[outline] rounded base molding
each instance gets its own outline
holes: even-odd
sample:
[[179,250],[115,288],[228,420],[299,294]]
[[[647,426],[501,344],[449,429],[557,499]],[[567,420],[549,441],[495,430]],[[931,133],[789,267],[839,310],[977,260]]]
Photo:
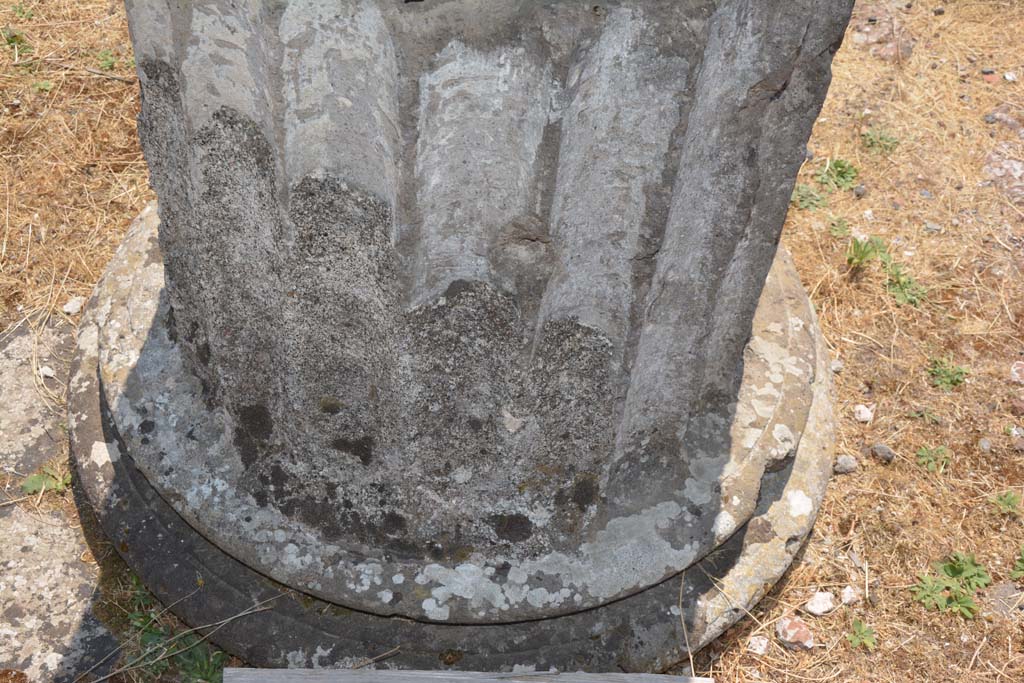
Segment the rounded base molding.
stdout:
[[[148,328],[160,323],[160,306],[140,307],[133,297],[153,283],[138,284],[135,279],[154,277],[161,260],[156,238],[158,222],[155,206],[141,214],[93,295],[82,324],[68,395],[72,453],[85,491],[113,545],[146,585],[187,624],[206,628],[219,646],[252,664],[269,667],[344,666],[389,654],[378,666],[421,669],[510,670],[515,666],[595,671],[660,671],[686,658],[687,648],[698,651],[736,622],[784,575],[811,529],[831,470],[834,433],[828,357],[812,309],[788,255],[780,250],[765,290],[800,305],[799,325],[805,325],[814,341],[805,360],[812,370],[811,391],[796,392],[789,412],[808,417],[791,453],[770,462],[761,479],[756,508],[750,518],[718,548],[684,572],[624,598],[588,610],[541,619],[498,624],[438,623],[357,611],[274,581],[199,533],[161,496],[136,465],[132,450],[119,431],[101,378],[124,375],[131,367],[102,367],[111,357],[100,352],[100,339],[111,339],[109,326],[131,323],[130,335],[146,337]],[[773,321],[785,327],[794,324],[792,318]],[[129,316],[111,314],[128,308]]]

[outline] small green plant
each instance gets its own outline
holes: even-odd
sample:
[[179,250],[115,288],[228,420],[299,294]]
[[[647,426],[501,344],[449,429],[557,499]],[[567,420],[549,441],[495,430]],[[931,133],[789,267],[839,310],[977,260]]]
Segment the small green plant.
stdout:
[[848,222],[845,218],[839,217],[834,217],[830,220],[829,227],[829,231],[832,236],[838,238],[844,238],[850,236],[850,227]]
[[961,385],[965,382],[966,378],[969,373],[968,369],[954,364],[951,358],[945,359],[932,359],[929,367],[928,372],[931,377],[931,383],[936,387],[948,392]]
[[100,68],[106,71],[110,71],[114,69],[117,63],[117,59],[111,50],[103,50],[98,54],[97,61],[99,68]]
[[1019,556],[1015,559],[1014,564],[1011,570],[1010,578],[1013,580],[1017,580],[1024,579],[1024,546],[1022,546],[1020,550]]
[[891,153],[899,146],[899,140],[883,129],[876,128],[872,128],[862,133],[861,137],[865,147],[874,152],[887,153]]
[[884,252],[880,257],[888,278],[886,286],[887,290],[894,298],[898,305],[910,305],[916,308],[922,303],[926,295],[926,289],[917,282],[902,265],[895,262],[889,252]]
[[16,56],[30,54],[32,50],[23,32],[14,28],[4,27],[0,32],[6,45],[14,51]]
[[852,630],[846,637],[852,648],[856,649],[863,646],[870,651],[874,651],[877,646],[877,637],[874,629],[866,625],[859,620],[854,620],[852,624]]
[[945,446],[938,446],[933,448],[925,447],[921,447],[916,453],[918,464],[924,467],[930,472],[940,474],[944,472],[950,461],[950,456],[948,450]]
[[911,589],[915,601],[920,602],[926,609],[953,613],[970,620],[977,614],[978,608],[973,598],[975,592],[991,584],[991,577],[982,566],[978,564],[973,554],[957,553],[952,554],[945,562],[934,565],[935,574],[920,574],[917,582]]
[[816,176],[816,181],[828,191],[841,190],[850,190],[854,188],[859,172],[857,168],[850,163],[842,159],[829,159]]
[[873,237],[861,239],[856,237],[851,237],[846,252],[846,261],[852,272],[862,268],[873,259],[879,258],[882,254],[886,253],[886,247],[883,240],[877,237]]
[[15,4],[12,8],[13,13],[20,19],[27,20],[31,20],[34,16],[34,12],[30,9],[25,7],[23,4],[19,3],[20,4]]
[[990,499],[992,504],[997,508],[1000,514],[1015,517],[1019,516],[1021,512],[1020,508],[1022,500],[1021,495],[1013,491],[1006,491],[997,495]]
[[192,630],[175,635],[174,629],[161,621],[165,612],[137,577],[131,576],[130,609],[127,616],[133,637],[130,641],[128,656],[133,663],[133,670],[142,680],[156,682],[164,679],[173,667],[177,675],[173,679],[193,683],[221,683],[226,655],[211,646]]
[[43,80],[32,84],[32,88],[38,92],[49,92],[53,89],[54,85],[51,81]]
[[42,472],[28,477],[24,481],[21,486],[22,490],[25,494],[35,494],[48,491],[52,491],[58,493],[63,493],[71,484],[71,474],[68,472],[64,472],[53,466],[48,465],[43,467]]
[[809,185],[801,183],[796,186],[790,202],[802,210],[812,210],[824,208],[827,204],[826,200],[822,195]]

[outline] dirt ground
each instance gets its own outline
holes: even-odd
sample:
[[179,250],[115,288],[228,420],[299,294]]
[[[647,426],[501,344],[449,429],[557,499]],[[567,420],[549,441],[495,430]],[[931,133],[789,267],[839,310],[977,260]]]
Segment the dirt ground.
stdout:
[[[997,610],[994,586],[1008,583],[1024,543],[1021,505],[1005,495],[1002,510],[992,498],[1008,493],[1024,494],[1024,384],[1013,382],[1012,367],[1024,355],[1024,1],[966,0],[907,2],[863,0],[836,63],[834,84],[809,146],[812,154],[800,175],[801,192],[787,222],[783,242],[793,253],[836,360],[838,454],[856,458],[858,471],[834,478],[804,557],[749,618],[696,658],[697,672],[720,681],[1024,681],[1024,621],[1019,610]],[[40,325],[46,316],[63,316],[66,301],[89,293],[131,220],[152,197],[134,128],[139,99],[123,9],[119,0],[9,0],[0,9],[0,170],[0,332],[25,319]],[[974,619],[925,608],[910,589],[953,552],[974,553],[993,584],[971,592],[978,608]],[[816,590],[838,593],[849,585],[862,599],[819,618],[803,614],[817,643],[810,651],[789,652],[775,638],[775,622],[799,609]],[[856,268],[848,260],[851,241],[876,237],[876,256]],[[875,649],[850,643],[855,620],[875,633]],[[827,166],[831,179],[856,188],[828,190],[817,178]],[[896,455],[888,465],[869,451],[878,443]],[[750,640],[768,635],[768,651],[757,655]],[[874,412],[869,423],[856,420],[857,405]]]

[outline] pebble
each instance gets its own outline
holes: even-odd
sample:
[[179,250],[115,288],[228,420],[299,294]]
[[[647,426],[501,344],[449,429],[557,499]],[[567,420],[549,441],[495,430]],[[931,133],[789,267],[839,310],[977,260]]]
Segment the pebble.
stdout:
[[791,650],[808,650],[814,647],[814,638],[810,628],[806,622],[798,617],[790,615],[781,618],[776,624],[776,634],[780,642],[787,648]]
[[1013,447],[1016,452],[1024,452],[1024,438],[1018,438],[1013,441]]
[[1016,417],[1020,417],[1024,416],[1024,399],[1015,398],[1010,400],[1009,410],[1010,414]]
[[1016,361],[1011,365],[1010,372],[1010,381],[1020,384],[1024,384],[1024,361]]
[[859,590],[848,584],[841,592],[841,601],[843,605],[853,605],[861,601],[861,594]]
[[1006,72],[1003,76],[1007,82],[1015,82],[1018,80],[1018,76],[1016,72]]
[[836,374],[841,374],[845,366],[843,361],[840,359],[836,359],[831,362],[830,368],[832,372]]
[[803,610],[815,616],[823,616],[835,610],[836,608],[835,597],[831,592],[823,591],[818,591],[804,605]]
[[989,113],[984,116],[984,122],[991,125],[997,123],[998,117],[993,113]]
[[930,221],[926,222],[924,230],[928,233],[933,234],[942,233],[942,226],[937,223]]
[[62,311],[68,315],[76,315],[80,313],[85,303],[85,299],[82,297],[74,297],[65,304]]
[[933,199],[934,197],[933,193],[926,189],[922,189],[920,192],[920,196],[925,199]]
[[858,470],[859,466],[857,459],[852,456],[844,454],[837,457],[833,468],[835,473],[842,475],[854,473]]
[[873,420],[874,412],[874,405],[870,406],[859,404],[854,407],[854,418],[861,423],[869,423]]
[[886,445],[881,443],[877,443],[872,446],[871,451],[872,455],[881,461],[886,464],[892,463],[896,456],[896,453]]
[[936,16],[941,16],[945,14],[945,9],[942,7],[938,7],[933,9],[933,14]]
[[753,636],[748,640],[747,650],[756,655],[763,656],[767,653],[769,645],[769,639],[764,636]]
[[978,441],[978,447],[981,452],[985,453],[989,453],[992,449],[992,445],[991,441],[987,438],[983,438]]
[[862,183],[854,187],[853,192],[855,198],[860,199],[866,196],[868,192],[867,188]]
[[40,376],[44,378],[53,379],[56,375],[54,369],[49,366],[45,366],[40,367],[38,371]]

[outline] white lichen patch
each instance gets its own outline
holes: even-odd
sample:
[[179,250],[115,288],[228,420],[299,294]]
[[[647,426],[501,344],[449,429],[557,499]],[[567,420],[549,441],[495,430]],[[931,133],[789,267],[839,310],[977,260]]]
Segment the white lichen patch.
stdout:
[[797,517],[805,516],[811,514],[814,508],[814,503],[810,497],[800,490],[792,490],[787,493],[786,498],[788,502],[790,515]]

